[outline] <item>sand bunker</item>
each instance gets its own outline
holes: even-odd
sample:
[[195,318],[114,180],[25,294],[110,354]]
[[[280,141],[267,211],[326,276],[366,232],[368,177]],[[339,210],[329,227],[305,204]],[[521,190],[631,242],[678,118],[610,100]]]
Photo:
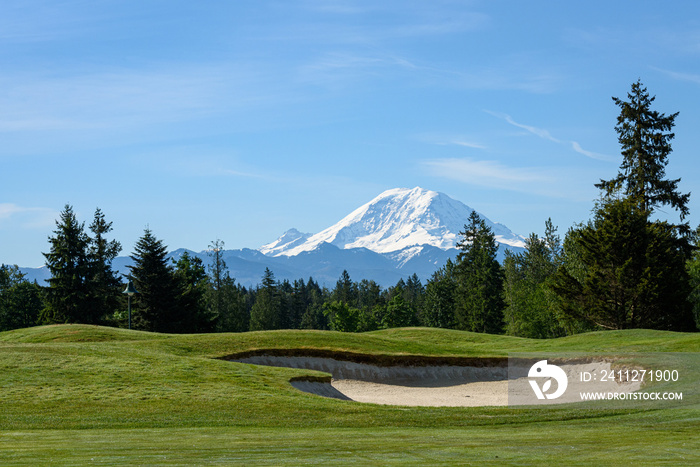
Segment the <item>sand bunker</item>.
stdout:
[[[352,356],[346,355],[334,358],[326,356],[300,356],[259,354],[227,358],[232,361],[260,365],[316,370],[332,374],[331,380],[309,378],[293,379],[290,383],[297,389],[322,396],[352,401],[391,405],[472,407],[477,406],[504,406],[508,404],[509,379],[508,362],[505,358],[486,359],[446,358],[423,359],[394,357],[369,363],[349,360],[373,360],[365,356]],[[610,369],[610,362],[563,364],[562,369],[570,376],[582,370],[598,372]],[[521,391],[531,391],[527,381],[528,363],[521,367],[511,368],[510,379],[522,380]],[[569,391],[554,403],[578,402],[578,387],[574,378],[569,377]],[[597,390],[613,390],[619,392],[631,392],[639,389],[639,384],[610,382],[605,388],[598,386]]]

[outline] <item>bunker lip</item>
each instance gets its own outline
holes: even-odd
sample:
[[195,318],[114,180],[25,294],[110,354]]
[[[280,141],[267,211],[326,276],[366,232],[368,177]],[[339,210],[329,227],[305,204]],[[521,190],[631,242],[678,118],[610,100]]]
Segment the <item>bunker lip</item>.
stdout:
[[470,357],[448,356],[433,356],[398,354],[368,354],[328,349],[308,348],[278,348],[276,349],[255,349],[232,354],[218,358],[225,360],[238,361],[252,357],[268,356],[273,357],[298,357],[303,358],[307,357],[328,358],[340,361],[372,365],[379,367],[392,367],[396,366],[409,367],[438,366],[500,367],[506,368],[508,364],[508,357]]

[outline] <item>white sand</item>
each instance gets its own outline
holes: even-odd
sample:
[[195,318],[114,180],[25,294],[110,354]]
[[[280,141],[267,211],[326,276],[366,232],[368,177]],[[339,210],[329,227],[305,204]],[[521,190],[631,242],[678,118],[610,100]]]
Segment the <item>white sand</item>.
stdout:
[[435,387],[415,387],[350,380],[332,380],[332,386],[350,399],[359,402],[392,405],[417,406],[451,406],[455,407],[496,406],[506,406],[508,401],[508,381],[476,382],[451,386]]

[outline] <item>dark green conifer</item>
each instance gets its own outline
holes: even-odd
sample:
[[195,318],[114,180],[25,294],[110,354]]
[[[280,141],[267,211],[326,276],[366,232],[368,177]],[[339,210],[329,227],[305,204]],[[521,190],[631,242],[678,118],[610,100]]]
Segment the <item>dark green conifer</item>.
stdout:
[[90,240],[89,247],[87,252],[90,272],[88,278],[89,294],[88,298],[89,302],[88,309],[89,315],[86,322],[91,323],[98,323],[103,316],[113,314],[120,306],[120,296],[123,286],[121,281],[111,266],[112,262],[117,256],[121,250],[121,244],[115,240],[109,240],[104,236],[112,230],[112,222],[107,222],[101,210],[97,208],[94,215],[94,219],[89,228],[93,235]]
[[174,277],[178,291],[177,304],[174,314],[169,322],[170,332],[189,333],[199,333],[210,332],[214,330],[214,316],[206,305],[206,297],[209,287],[209,283],[205,268],[201,259],[190,255],[186,251],[175,264]]
[[680,211],[681,221],[689,214],[688,203],[690,194],[681,194],[678,190],[679,179],[665,180],[665,168],[672,150],[671,141],[676,135],[671,132],[679,112],[667,116],[650,108],[656,97],[651,97],[640,80],[632,85],[627,102],[613,96],[613,100],[621,110],[615,127],[622,150],[623,159],[617,176],[609,181],[602,180],[596,185],[608,198],[621,195],[632,200],[639,210],[650,213],[656,208],[668,205]]
[[135,286],[139,293],[135,305],[135,313],[134,320],[137,328],[158,332],[167,332],[171,330],[175,321],[177,321],[177,303],[179,292],[172,269],[167,258],[167,248],[162,241],[156,238],[150,229],[146,228],[143,235],[135,245],[135,251],[131,258],[134,263],[130,268]]
[[16,265],[9,265],[1,264],[0,269],[0,331],[29,327],[36,325],[43,306],[43,298],[41,288],[36,282],[32,283],[27,281]]
[[[640,327],[670,330],[693,330],[694,325],[689,304],[690,280],[686,266],[693,250],[689,225],[682,222],[688,213],[689,194],[682,194],[677,190],[680,179],[665,180],[665,170],[671,150],[672,130],[677,113],[667,116],[651,109],[653,99],[638,80],[628,94],[629,102],[612,98],[621,111],[615,128],[622,148],[623,161],[616,177],[608,181],[601,180],[596,186],[602,190],[602,199],[596,209],[594,221],[571,233],[570,251],[556,276],[555,289],[561,298],[562,310],[568,315],[605,328],[619,329]],[[654,210],[667,205],[679,210],[681,223],[673,224],[653,219]]]
[[93,314],[89,302],[90,292],[88,282],[90,274],[90,264],[88,259],[87,252],[90,240],[84,230],[84,224],[78,221],[71,205],[66,204],[57,221],[54,236],[49,238],[50,246],[50,251],[44,254],[46,261],[46,265],[51,275],[48,281],[49,285],[46,289],[46,307],[41,314],[41,321],[45,323],[70,323],[93,322],[92,318]]
[[477,332],[498,333],[503,331],[503,310],[505,306],[502,295],[503,279],[503,273],[500,265],[497,260],[497,247],[494,234],[477,213],[473,210],[461,236],[461,240],[456,246],[461,250],[457,256],[456,271],[456,321],[459,329]]
[[690,292],[690,283],[685,270],[686,259],[673,227],[665,222],[648,222],[646,213],[631,199],[609,201],[597,211],[593,222],[579,229],[576,236],[578,246],[577,255],[584,268],[575,276],[565,266],[560,268],[555,277],[554,289],[561,298],[562,311],[569,316],[595,325],[605,329],[647,328],[669,330],[692,330],[694,325],[688,296]]
[[250,327],[250,331],[261,330],[282,329],[281,303],[278,285],[272,272],[269,268],[266,268],[264,274],[261,285],[257,291],[254,303],[251,310]]
[[455,264],[449,258],[445,265],[434,273],[431,277],[426,286],[423,310],[421,317],[421,321],[424,325],[432,327],[449,328],[454,328],[456,325],[455,302],[456,294],[456,281]]

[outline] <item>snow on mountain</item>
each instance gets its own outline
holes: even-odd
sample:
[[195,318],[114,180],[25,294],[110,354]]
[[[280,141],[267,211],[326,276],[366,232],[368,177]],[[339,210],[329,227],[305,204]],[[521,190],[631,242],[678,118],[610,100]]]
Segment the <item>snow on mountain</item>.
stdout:
[[259,251],[268,256],[277,256],[283,252],[304,243],[313,234],[300,232],[296,229],[292,228],[286,232],[275,241],[265,245],[260,248]]
[[[399,188],[388,190],[354,211],[334,225],[314,235],[302,234],[294,229],[286,233],[276,241],[264,246],[259,250],[270,256],[295,256],[303,252],[314,250],[324,243],[329,243],[341,249],[364,248],[382,254],[403,250],[403,262],[408,261],[416,253],[421,252],[417,247],[425,244],[444,250],[454,248],[459,239],[459,235],[473,210],[468,206],[444,194],[416,187],[412,189]],[[517,248],[524,247],[524,238],[511,232],[505,225],[491,222],[486,216],[479,215],[493,231],[498,243]]]
[[[443,194],[418,188],[388,190],[353,212],[336,224],[321,232],[313,235],[291,229],[276,240],[256,250],[246,249],[224,251],[224,259],[231,275],[240,284],[250,288],[259,284],[266,268],[270,268],[278,280],[292,280],[311,277],[322,285],[332,287],[345,269],[356,282],[362,279],[374,280],[384,288],[393,285],[401,278],[405,279],[415,273],[424,282],[450,258],[454,260],[458,252],[454,246],[472,211],[470,207]],[[480,215],[493,231],[500,246],[498,257],[502,262],[506,249],[521,251],[524,246],[524,238],[515,234],[502,224],[494,223]],[[47,268],[21,268],[30,281],[36,280],[42,283],[51,275]],[[207,251],[197,252],[180,249],[170,252],[169,258],[177,260],[186,252],[208,264],[211,260]],[[119,256],[113,261],[112,268],[122,274],[128,274],[132,259],[128,256]]]

